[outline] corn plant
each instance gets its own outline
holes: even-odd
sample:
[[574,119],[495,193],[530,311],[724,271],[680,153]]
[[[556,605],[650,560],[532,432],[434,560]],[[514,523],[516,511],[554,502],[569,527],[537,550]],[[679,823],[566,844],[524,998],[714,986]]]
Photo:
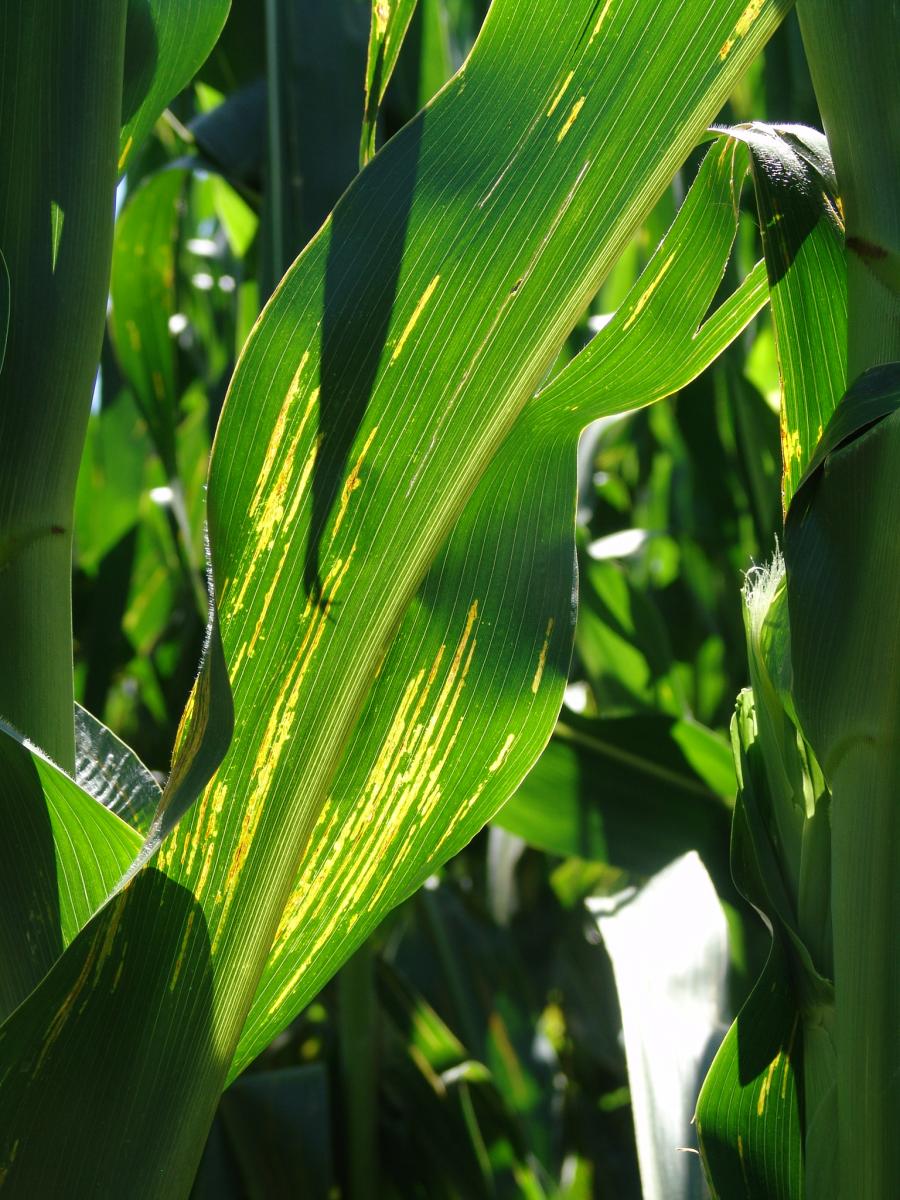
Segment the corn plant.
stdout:
[[[181,200],[185,163],[148,178],[121,216],[110,285],[114,190],[165,106],[211,51],[228,12],[226,0],[107,0],[77,15],[58,0],[10,3],[0,17],[3,196],[0,214],[5,352],[0,379],[0,425],[9,455],[0,493],[0,601],[7,631],[0,691],[5,817],[0,1054],[1,1184],[12,1195],[188,1195],[222,1089],[296,1016],[390,910],[463,846],[514,793],[550,738],[562,698],[573,640],[575,456],[579,431],[598,416],[651,404],[692,380],[751,322],[769,294],[759,267],[708,315],[734,241],[747,150],[797,158],[808,179],[828,175],[822,146],[798,134],[722,137],[713,144],[673,225],[607,328],[563,369],[547,376],[564,342],[605,275],[790,5],[786,0],[665,5],[494,1],[471,55],[445,88],[374,157],[376,117],[415,5],[373,3],[366,60],[360,173],[293,265],[288,179],[279,177],[279,95],[268,96],[273,153],[264,271],[281,280],[243,345],[215,436],[207,489],[209,615],[203,662],[180,725],[165,788],[73,698],[69,576],[75,482],[111,287],[110,333],[162,462],[181,532],[190,530],[172,435],[173,365],[166,304],[166,229]],[[788,448],[801,439],[789,500],[818,443],[805,408],[787,405]],[[834,785],[818,733],[802,761],[815,801]],[[799,269],[774,270],[768,253],[773,308],[791,309]],[[181,537],[187,575],[195,579],[199,547]],[[278,55],[279,5],[270,4],[270,54]],[[754,682],[778,674],[760,649]],[[797,396],[808,386],[799,353]],[[823,426],[835,404],[820,396]]]

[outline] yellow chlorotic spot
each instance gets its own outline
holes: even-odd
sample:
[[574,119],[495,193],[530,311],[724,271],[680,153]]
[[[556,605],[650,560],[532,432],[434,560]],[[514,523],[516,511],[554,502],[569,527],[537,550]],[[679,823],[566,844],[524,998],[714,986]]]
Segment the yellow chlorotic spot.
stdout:
[[[283,443],[289,415],[300,394],[303,374],[309,359],[309,351],[306,351],[295,371],[270,436],[250,507],[250,514],[254,515],[264,496],[268,480],[273,470],[276,459]],[[312,403],[308,403],[306,411],[301,421],[301,430],[305,425],[317,394],[317,390],[313,395]]]
[[169,986],[169,991],[174,991],[181,971],[187,950],[189,940],[196,913],[194,909],[189,913],[179,951]]
[[133,142],[133,137],[129,136],[123,148],[118,161],[118,169],[120,172],[123,168],[132,148]]
[[[308,403],[304,416],[289,443],[283,462],[273,483],[271,479],[272,470],[271,463],[260,476],[250,509],[250,516],[254,517],[257,534],[256,553],[265,552],[269,549],[276,530],[284,514],[286,495],[294,479],[296,471],[295,457],[299,443],[304,434],[309,417],[318,398],[319,390],[315,389]],[[315,440],[300,472],[295,491],[303,492],[312,472],[321,441],[321,434]],[[262,511],[256,516],[261,506]],[[275,456],[273,451],[272,462]]]
[[420,299],[412,315],[406,325],[393,351],[390,362],[395,362],[399,357],[409,337],[413,331],[421,315],[433,294],[440,280],[439,273],[431,280]]
[[164,401],[166,393],[165,384],[162,375],[159,371],[155,369],[151,371],[151,379],[154,392],[158,401]]
[[[327,943],[338,926],[348,930],[367,913],[371,914],[389,887],[403,886],[399,866],[414,848],[413,833],[427,821],[441,800],[440,778],[459,734],[464,719],[454,719],[477,644],[473,633],[478,614],[477,600],[469,608],[465,625],[430,712],[426,712],[433,690],[441,675],[447,644],[440,647],[429,669],[422,667],[410,678],[356,804],[350,813],[332,801],[310,840],[310,849],[299,873],[299,883],[282,917],[272,958],[278,958],[298,930],[316,930],[313,938],[303,946],[304,959],[280,987],[268,1010],[273,1014],[286,1002],[316,955]],[[338,868],[347,847],[355,847],[356,873],[350,878]]]
[[784,1069],[782,1072],[782,1079],[780,1095],[783,1101],[786,1096],[792,1051],[795,1037],[797,1031],[799,1020],[799,1015],[795,1014],[786,1052],[786,1061]]
[[574,104],[565,122],[561,128],[557,136],[557,142],[560,143],[565,137],[578,117],[586,101],[586,97],[582,96]]
[[757,1107],[757,1113],[759,1117],[763,1117],[766,1102],[770,1089],[773,1076],[781,1057],[780,1052],[773,1060],[770,1065],[766,1077],[761,1086]]
[[130,345],[135,353],[139,352],[141,348],[141,337],[136,323],[131,319],[127,319],[125,323],[126,331],[128,335]]
[[765,0],[751,0],[737,22],[733,33],[726,41],[720,50],[719,55],[721,61],[725,60],[739,38],[745,37],[765,5]]
[[374,13],[376,24],[376,31],[379,38],[384,36],[391,13],[389,0],[381,0],[374,6]]
[[802,449],[800,435],[798,429],[789,429],[783,426],[781,433],[783,462],[786,468],[794,458],[799,462],[802,456]]
[[561,101],[571,82],[574,77],[574,69],[568,75],[559,90],[547,111],[547,117],[551,117]]
[[674,251],[663,264],[651,283],[640,297],[631,313],[622,326],[623,333],[633,324],[652,296],[671,266],[675,258]]
[[227,918],[241,874],[258,828],[280,759],[291,738],[302,685],[316,649],[325,631],[333,601],[347,572],[355,550],[355,545],[346,560],[337,559],[323,581],[323,603],[309,623],[302,643],[273,706],[253,767],[254,782],[248,798],[237,843],[233,853],[222,893],[215,898],[223,903],[211,950],[215,954],[227,923]]
[[343,486],[338,514],[333,528],[332,539],[336,536],[344,520],[352,493],[360,486],[359,474],[364,460],[377,433],[378,426],[375,426],[370,433],[355,464]]
[[516,738],[516,734],[510,734],[507,737],[500,751],[495,759],[489,767],[490,772],[495,772],[503,765]]
[[607,0],[599,15],[598,19],[595,25],[588,43],[589,47],[594,42],[600,31],[611,6],[612,0]]
[[533,694],[537,694],[542,678],[546,664],[550,641],[555,622],[552,616],[548,622],[543,643],[541,648],[535,673],[531,686],[531,690]]

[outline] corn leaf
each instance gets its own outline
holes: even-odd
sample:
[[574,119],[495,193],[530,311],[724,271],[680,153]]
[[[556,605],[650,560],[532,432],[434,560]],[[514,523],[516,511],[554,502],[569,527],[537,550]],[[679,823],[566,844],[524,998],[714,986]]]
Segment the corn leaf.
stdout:
[[231,0],[127,0],[127,13],[124,82],[122,101],[122,125],[119,144],[119,172],[123,171],[138,145],[143,141],[170,100],[189,83],[214,46],[228,15]]
[[76,704],[75,719],[76,741],[76,779],[80,787],[97,801],[140,833],[145,834],[160,800],[161,788],[153,776],[131,749],[110,730],[83,708]]
[[[735,784],[731,752],[718,736],[700,726],[661,715],[592,719],[565,714],[546,750],[515,793],[494,818],[495,823],[524,839],[528,844],[563,857],[575,856],[605,862],[640,875],[652,875],[692,848],[698,851],[717,882],[729,880],[727,858],[720,848],[726,841]],[[646,837],[648,827],[655,831],[652,840]]]
[[[160,1176],[172,1196],[185,1193],[243,1028],[241,1058],[289,1017],[385,911],[474,832],[519,782],[553,729],[570,653],[575,442],[591,403],[528,403],[568,332],[626,240],[784,11],[785,4],[691,3],[650,14],[626,6],[495,0],[469,62],[445,90],[370,163],[276,292],[243,352],[217,434],[209,485],[210,529],[224,651],[235,691],[235,740],[212,784],[163,850],[78,936],[41,985],[0,1032],[0,1102],[10,1184],[64,1185],[70,1196],[114,1188],[125,1172],[134,1195],[152,1194]],[[193,743],[216,724],[201,686],[196,693],[156,829],[164,833],[190,803]],[[303,864],[322,876],[320,924],[302,954],[269,956],[276,938],[298,933],[292,918],[307,903]],[[325,835],[321,822],[349,858],[342,874],[308,859]],[[346,817],[342,797],[379,797],[391,779],[392,804]],[[110,1088],[137,1098],[114,1132],[104,1118]],[[91,1130],[96,1153],[86,1163],[78,1136],[59,1140],[75,1113]],[[357,721],[371,692],[387,733]],[[401,703],[385,714],[378,688]],[[717,260],[701,317],[722,270]],[[494,457],[492,486],[479,488]],[[731,159],[721,161],[731,195]]]
[[803,1200],[803,1130],[800,1113],[802,1035],[790,982],[789,966],[780,935],[776,935],[766,968],[724,1040],[700,1093],[695,1122],[703,1163],[713,1200],[727,1200],[739,1196],[780,1200]]
[[863,1195],[890,1195],[900,1172],[900,1154],[896,1137],[899,1061],[896,1033],[900,1023],[895,952],[900,934],[900,895],[896,875],[900,844],[896,784],[900,767],[895,726],[900,702],[900,657],[897,646],[900,576],[897,530],[900,513],[900,365],[893,363],[867,370],[844,396],[826,432],[819,454],[795,495],[786,524],[785,545],[792,642],[793,695],[802,727],[819,761],[831,795],[831,865],[837,1107],[830,1128],[829,1152],[837,1151],[842,1195],[852,1179]]
[[756,124],[730,131],[748,145],[752,155],[756,197],[769,281],[781,380],[782,498],[785,513],[844,389],[847,338],[846,271],[843,248],[843,220],[832,167],[823,135],[801,126],[767,126]]
[[374,155],[378,112],[399,57],[405,37],[417,5],[417,0],[372,0],[372,11],[365,80],[365,98],[360,149],[360,162],[363,166]]
[[179,394],[176,369],[176,351],[168,320],[176,313],[175,270],[184,193],[189,174],[184,168],[173,168],[153,175],[128,199],[115,226],[110,292],[109,328],[121,369],[135,396],[169,480],[177,479],[175,444]]
[[5,835],[0,844],[2,891],[0,910],[0,1010],[5,1016],[24,1000],[73,938],[111,894],[140,849],[141,837],[2,721],[0,724],[0,755],[4,784],[0,794]]
[[[532,401],[491,464],[442,553],[438,556],[385,659],[302,861],[231,1071],[237,1071],[313,996],[339,964],[391,908],[420,885],[432,870],[469,841],[508,797],[543,747],[562,694],[571,646],[571,598],[575,586],[571,499],[575,495],[575,446],[583,424],[606,411],[635,407],[665,395],[695,374],[737,335],[766,297],[761,272],[756,271],[697,332],[726,266],[737,222],[735,203],[746,162],[725,146],[726,154],[709,155],[678,218],[636,287],[635,297],[645,296],[638,322],[627,318],[640,302],[631,296],[613,323],[620,336],[603,331],[585,352],[591,356],[586,374],[564,390],[570,367]],[[680,354],[673,337],[668,374],[647,375],[642,387],[628,367],[645,359],[645,322],[657,329],[676,294],[679,304]],[[672,279],[663,288],[658,277],[661,262],[670,262]],[[614,385],[599,367],[608,360]],[[633,359],[624,345],[634,339]]]
[[[697,1107],[701,1146],[712,1188],[723,1196],[744,1185],[762,1199],[803,1194],[803,1149],[814,1137],[824,1152],[810,1156],[820,1174],[805,1181],[811,1195],[829,1187],[829,1147],[833,1155],[835,1118],[834,995],[831,985],[830,802],[816,758],[799,729],[790,692],[796,626],[786,595],[782,569],[773,569],[750,586],[747,623],[752,692],[740,695],[732,731],[740,785],[732,839],[732,862],[736,883],[773,929],[773,948],[765,975],[738,1018],[713,1065]],[[822,439],[842,392],[846,358],[846,281],[840,213],[827,149],[821,136],[800,127],[753,127],[731,131],[750,146],[772,303],[782,391],[783,502],[792,507],[805,474],[820,460]],[[777,1089],[765,1079],[785,1069],[785,1053],[797,1059],[802,1041],[805,1072]],[[758,1046],[761,1077],[743,1064],[756,1060]],[[764,984],[781,998],[765,1001]],[[797,1116],[804,1089],[804,1122]],[[756,1109],[751,1101],[754,1087],[760,1095]]]

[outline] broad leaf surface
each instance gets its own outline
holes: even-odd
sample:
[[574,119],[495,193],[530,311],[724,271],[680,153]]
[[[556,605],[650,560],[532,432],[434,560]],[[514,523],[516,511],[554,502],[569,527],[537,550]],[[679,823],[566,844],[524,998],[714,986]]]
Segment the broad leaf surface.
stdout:
[[[2,1127],[20,1144],[7,1179],[63,1181],[72,1195],[113,1186],[123,1172],[151,1160],[173,1194],[184,1194],[270,949],[296,889],[309,838],[341,779],[395,780],[395,803],[355,830],[376,839],[365,850],[415,846],[376,878],[358,851],[322,895],[320,936],[328,928],[328,958],[314,945],[272,963],[244,1037],[244,1053],[271,1034],[429,866],[451,854],[515,788],[549,736],[561,698],[570,646],[574,450],[579,428],[596,413],[589,396],[528,400],[611,262],[787,6],[689,3],[648,13],[624,6],[495,0],[470,61],[435,101],[373,160],[277,291],[244,351],[217,435],[208,496],[224,652],[232,677],[237,718],[234,742],[214,782],[166,847],[158,869],[143,870],[80,936],[3,1033]],[[135,1096],[133,1138],[120,1124],[76,1170],[56,1134],[76,1103],[68,1085],[79,1079],[78,1116],[96,1133],[112,1086]],[[190,799],[191,731],[208,727],[206,707],[196,704],[173,769],[167,820],[174,821]],[[388,712],[398,745],[356,723],[370,692],[383,686],[409,706],[406,716]],[[718,261],[691,322],[696,331],[722,272]],[[415,779],[402,780],[396,751],[421,758]],[[146,1172],[134,1172],[135,1196],[153,1191]],[[476,490],[494,456],[494,487]],[[104,1092],[83,1086],[88,1061]],[[452,530],[451,540],[414,601],[422,580]],[[513,597],[525,587],[528,605],[514,608]],[[731,159],[721,158],[730,192]]]
[[[443,861],[462,847],[505,801],[544,745],[566,680],[573,618],[571,599],[575,585],[572,522],[577,437],[584,424],[604,412],[647,404],[686,382],[719,353],[763,302],[765,292],[759,270],[709,320],[716,335],[698,329],[724,270],[736,228],[736,198],[743,172],[728,147],[707,159],[682,213],[635,288],[636,297],[646,296],[640,314],[651,328],[661,323],[674,294],[682,297],[678,321],[669,321],[668,371],[647,377],[641,390],[628,366],[643,361],[644,321],[628,322],[629,302],[589,348],[589,373],[562,393],[568,370],[530,403],[488,470],[410,608],[382,666],[306,851],[232,1069],[238,1070],[308,1000],[389,909],[416,888]],[[619,382],[604,392],[599,383],[604,358]],[[660,263],[669,263],[668,292],[659,279]]]

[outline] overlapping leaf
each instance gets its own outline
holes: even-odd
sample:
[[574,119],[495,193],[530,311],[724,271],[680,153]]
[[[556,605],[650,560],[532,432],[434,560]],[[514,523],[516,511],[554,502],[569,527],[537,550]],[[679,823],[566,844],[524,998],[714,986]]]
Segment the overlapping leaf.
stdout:
[[[210,522],[225,649],[237,703],[236,739],[212,786],[166,847],[159,869],[143,871],[86,929],[3,1033],[2,1126],[20,1143],[8,1179],[65,1179],[71,1194],[115,1184],[137,1151],[165,1175],[171,1195],[185,1190],[261,971],[295,888],[310,836],[323,811],[333,837],[345,823],[338,770],[377,793],[392,778],[395,803],[346,828],[344,879],[321,893],[321,929],[329,927],[328,956],[276,963],[255,1003],[242,1054],[290,1014],[381,913],[467,837],[513,789],[548,737],[561,696],[570,643],[574,446],[580,426],[596,412],[591,396],[551,389],[525,407],[565,335],[630,232],[781,14],[784,5],[690,4],[649,16],[624,6],[496,1],[469,64],[435,102],[373,161],[274,296],[241,359],[217,438],[210,483]],[[57,1134],[74,1109],[65,1082],[78,1078],[79,1118],[101,1133],[89,1176],[72,1174]],[[134,1140],[100,1120],[109,1089],[127,1080],[138,1124]],[[374,682],[401,699],[386,732],[355,724]],[[742,295],[699,341],[711,357],[756,310]],[[654,274],[621,322],[631,328],[663,281]],[[721,261],[691,316],[696,331],[719,277]],[[394,859],[378,878],[362,856],[380,848]],[[732,160],[717,160],[729,184],[726,212],[733,236]],[[82,1086],[87,1055],[104,1097]],[[175,761],[176,793],[191,760],[184,752]],[[417,596],[423,577],[452,529],[452,538]],[[418,771],[407,779],[400,763],[419,755]],[[656,398],[646,379],[635,402]],[[58,1151],[49,1164],[40,1129]],[[478,484],[495,454],[490,488]]]
[[119,172],[126,167],[136,147],[142,142],[169,101],[189,82],[212,50],[228,15],[231,0],[128,0],[122,110],[122,126],[119,145]]
[[360,148],[360,160],[363,165],[374,155],[378,112],[399,57],[406,33],[416,8],[417,0],[372,0],[372,12],[365,81],[365,100]]

